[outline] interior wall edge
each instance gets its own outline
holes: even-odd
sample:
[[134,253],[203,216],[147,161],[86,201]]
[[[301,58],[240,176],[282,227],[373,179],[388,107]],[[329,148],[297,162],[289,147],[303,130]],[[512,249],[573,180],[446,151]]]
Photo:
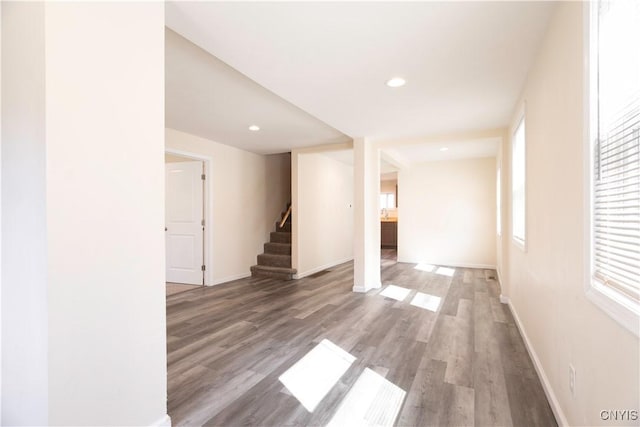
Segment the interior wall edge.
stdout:
[[294,275],[294,279],[301,279],[324,270],[326,270],[339,265],[353,260],[353,256],[346,258],[316,267]]

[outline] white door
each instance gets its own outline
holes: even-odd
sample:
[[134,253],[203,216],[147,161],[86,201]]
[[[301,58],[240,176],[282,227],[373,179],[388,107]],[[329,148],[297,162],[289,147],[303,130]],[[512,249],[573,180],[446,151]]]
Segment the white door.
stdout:
[[203,182],[202,177],[203,163],[198,161],[188,161],[190,162],[165,163],[166,207],[165,211],[166,261],[166,281],[171,282],[189,284],[203,284],[203,205]]

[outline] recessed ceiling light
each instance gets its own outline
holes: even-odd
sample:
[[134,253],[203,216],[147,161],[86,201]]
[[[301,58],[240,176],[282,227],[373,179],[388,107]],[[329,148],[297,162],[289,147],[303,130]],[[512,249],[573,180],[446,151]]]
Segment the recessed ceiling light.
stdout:
[[260,127],[256,125],[251,125],[250,127],[249,125],[249,130],[252,131],[259,131],[260,129]]
[[405,79],[404,79],[400,77],[394,77],[387,81],[386,84],[388,86],[394,88],[400,87],[405,85],[406,83]]
[[439,149],[441,150],[439,151],[444,152],[448,150],[448,147],[443,147]]

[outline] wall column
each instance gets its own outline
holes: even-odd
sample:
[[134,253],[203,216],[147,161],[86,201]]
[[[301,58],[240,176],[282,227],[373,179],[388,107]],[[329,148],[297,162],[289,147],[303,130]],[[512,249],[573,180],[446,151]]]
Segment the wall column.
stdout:
[[45,78],[45,5],[41,2],[29,3],[10,2],[3,3],[2,18],[2,224],[2,359],[2,425],[48,425],[48,347],[46,229],[46,213]]
[[381,286],[380,271],[380,221],[378,205],[380,186],[380,153],[378,148],[370,141],[365,138],[355,138],[353,146],[354,156],[354,281],[353,292],[364,292]]
[[2,101],[1,206],[2,366],[1,373],[2,425],[169,425],[166,407],[166,335],[164,225],[164,8],[163,2],[117,3],[6,2],[2,4]]

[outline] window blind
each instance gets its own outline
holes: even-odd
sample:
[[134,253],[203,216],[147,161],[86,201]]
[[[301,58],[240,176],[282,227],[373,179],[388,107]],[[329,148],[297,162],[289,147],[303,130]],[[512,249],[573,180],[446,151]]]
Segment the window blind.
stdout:
[[625,108],[621,116],[596,142],[594,200],[594,259],[595,277],[607,285],[611,286],[636,301],[640,301],[640,96]]
[[597,14],[596,56],[597,60],[596,120],[597,126],[594,144],[593,181],[593,271],[595,279],[633,300],[640,303],[640,51],[637,46],[640,35],[638,28],[640,21],[640,6],[638,2],[608,1],[598,3]]

